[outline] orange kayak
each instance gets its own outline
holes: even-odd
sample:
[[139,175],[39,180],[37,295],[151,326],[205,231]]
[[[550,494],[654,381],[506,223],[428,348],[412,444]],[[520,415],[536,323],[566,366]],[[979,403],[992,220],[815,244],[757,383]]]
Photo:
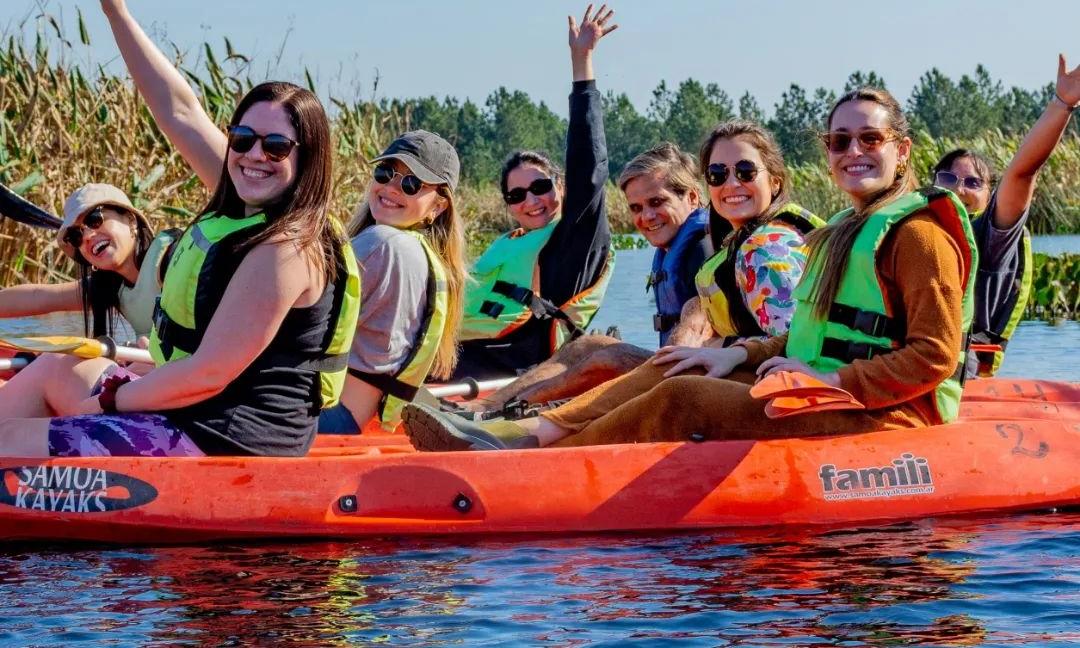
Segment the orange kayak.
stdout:
[[[369,536],[504,533],[558,533],[784,525],[854,525],[935,516],[1080,505],[1080,405],[1048,400],[967,401],[960,421],[938,427],[819,438],[695,443],[662,443],[494,452],[416,453],[400,435],[321,438],[307,458],[158,458],[0,459],[0,540],[68,540],[161,544],[256,538],[348,538]],[[1069,395],[1075,386],[1039,382],[1043,394]]]

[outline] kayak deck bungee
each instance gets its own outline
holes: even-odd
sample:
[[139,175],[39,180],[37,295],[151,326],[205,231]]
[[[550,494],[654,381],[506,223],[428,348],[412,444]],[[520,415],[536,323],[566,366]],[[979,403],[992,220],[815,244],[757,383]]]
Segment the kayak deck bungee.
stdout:
[[[786,525],[852,525],[945,515],[1055,507],[1080,503],[1080,417],[1075,403],[986,403],[983,412],[997,420],[979,420],[979,402],[966,405],[967,420],[941,426],[819,438],[613,445],[578,448],[490,452],[418,453],[394,435],[320,438],[310,456],[301,458],[0,458],[0,540],[70,540],[160,544],[259,538],[316,538],[530,532],[549,533]],[[1060,383],[1053,393],[1069,393]]]

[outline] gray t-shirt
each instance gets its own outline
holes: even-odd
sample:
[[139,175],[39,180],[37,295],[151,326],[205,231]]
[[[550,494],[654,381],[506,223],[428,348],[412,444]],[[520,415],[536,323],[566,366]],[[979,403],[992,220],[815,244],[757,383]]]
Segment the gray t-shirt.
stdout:
[[973,332],[978,333],[993,329],[1000,330],[1010,317],[1019,290],[1021,255],[1019,244],[1030,212],[1026,209],[1015,225],[1007,230],[997,229],[993,224],[996,207],[996,193],[991,198],[986,210],[972,225],[979,256],[974,299],[975,306]]
[[391,374],[398,370],[407,359],[420,333],[427,297],[429,266],[422,244],[412,235],[390,226],[377,224],[368,227],[353,238],[351,243],[361,272],[361,308],[349,360],[349,367],[368,373]]

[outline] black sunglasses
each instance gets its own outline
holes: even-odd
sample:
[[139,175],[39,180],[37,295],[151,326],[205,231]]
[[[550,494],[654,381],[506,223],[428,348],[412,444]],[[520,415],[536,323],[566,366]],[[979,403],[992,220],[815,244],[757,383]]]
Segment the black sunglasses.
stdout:
[[256,133],[252,128],[245,126],[228,126],[228,132],[229,148],[235,152],[242,154],[251,150],[257,141],[261,141],[262,150],[268,159],[275,162],[279,162],[289,156],[294,147],[299,146],[297,142],[283,135],[274,133],[263,135]]
[[710,164],[705,173],[705,179],[708,185],[718,187],[726,183],[733,168],[735,177],[739,181],[745,183],[751,182],[755,179],[757,174],[761,169],[752,162],[748,160],[740,160],[730,167],[725,164]]
[[946,171],[940,171],[936,173],[936,184],[946,188],[957,188],[961,183],[968,189],[972,191],[980,191],[986,184],[985,180],[977,176],[971,176],[961,177],[954,173]]
[[424,184],[422,180],[413,174],[403,174],[395,170],[393,166],[389,164],[378,164],[373,171],[373,179],[380,184],[388,184],[393,181],[395,176],[401,176],[401,189],[404,194],[411,196],[416,195],[420,190]]
[[845,153],[850,147],[853,140],[858,141],[863,151],[872,151],[876,150],[886,143],[898,139],[896,132],[877,129],[866,129],[855,134],[844,132],[835,132],[825,133],[821,135],[822,142],[828,151],[835,154]]
[[527,198],[527,194],[531,193],[536,196],[540,196],[548,193],[552,191],[554,187],[554,181],[550,178],[540,178],[535,180],[527,187],[518,187],[511,189],[504,193],[504,200],[508,205],[512,205],[522,203]]
[[83,240],[83,227],[93,230],[98,230],[104,222],[105,217],[101,207],[96,207],[81,218],[83,222],[68,227],[61,240],[76,249],[80,247]]

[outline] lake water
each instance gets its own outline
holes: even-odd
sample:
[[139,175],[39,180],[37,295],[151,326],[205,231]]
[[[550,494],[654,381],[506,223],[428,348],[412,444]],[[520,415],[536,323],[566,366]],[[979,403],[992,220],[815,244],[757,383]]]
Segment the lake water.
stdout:
[[[650,535],[622,534],[563,537],[380,540],[351,543],[271,544],[165,548],[79,548],[20,546],[0,548],[0,646],[139,645],[268,645],[329,646],[376,643],[418,646],[535,645],[840,646],[1010,645],[1065,646],[1080,643],[1080,513],[1043,511],[1024,515],[914,521],[891,526],[845,530],[779,529]],[[1080,325],[1029,322],[1021,325],[1002,370],[1004,374],[1080,381]],[[639,315],[651,307],[643,288],[651,254],[647,251],[621,252],[608,297],[594,325],[619,324],[626,340],[655,347],[655,335]],[[1044,243],[1080,252],[1080,237],[1056,237]],[[51,331],[53,320],[28,326]]]

